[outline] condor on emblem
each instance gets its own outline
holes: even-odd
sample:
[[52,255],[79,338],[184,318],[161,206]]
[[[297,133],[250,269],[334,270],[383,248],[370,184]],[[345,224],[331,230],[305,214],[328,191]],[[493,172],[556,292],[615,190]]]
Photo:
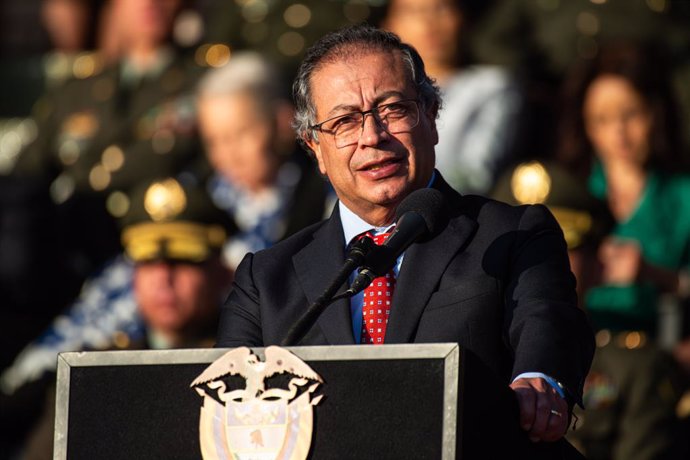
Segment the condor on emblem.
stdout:
[[[313,407],[321,401],[322,395],[314,396],[314,392],[323,381],[309,366],[287,350],[273,346],[265,349],[265,362],[261,362],[247,347],[233,349],[214,362],[199,375],[191,385],[203,399],[199,425],[201,452],[204,460],[303,460],[307,457],[312,439],[313,419]],[[266,388],[265,379],[284,373],[291,376],[285,388]],[[231,376],[238,376],[245,379],[245,389],[228,389],[229,382],[223,380]]]

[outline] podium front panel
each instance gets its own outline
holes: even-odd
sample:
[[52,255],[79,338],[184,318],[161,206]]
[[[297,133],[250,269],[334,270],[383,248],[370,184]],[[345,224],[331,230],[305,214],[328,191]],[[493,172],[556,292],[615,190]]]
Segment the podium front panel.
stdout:
[[[293,347],[288,349],[308,364],[325,381],[319,392],[325,396],[314,408],[314,430],[309,459],[402,459],[456,459],[456,430],[460,354],[457,344],[416,345]],[[227,349],[62,353],[58,359],[58,385],[56,415],[55,459],[200,459],[199,432],[199,416],[202,399],[189,385],[211,363],[226,353]],[[255,353],[263,359],[263,349],[254,349]]]

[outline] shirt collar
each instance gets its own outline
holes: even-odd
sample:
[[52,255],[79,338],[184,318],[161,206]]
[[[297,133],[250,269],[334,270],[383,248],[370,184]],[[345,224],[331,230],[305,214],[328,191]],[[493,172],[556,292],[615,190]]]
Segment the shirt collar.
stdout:
[[[338,202],[342,225],[344,233],[344,243],[346,247],[353,238],[365,232],[373,229],[373,233],[376,234],[383,232],[389,228],[391,224],[381,227],[374,227],[365,221],[351,210],[341,201]],[[436,171],[434,170],[426,188],[431,187],[436,177]]]

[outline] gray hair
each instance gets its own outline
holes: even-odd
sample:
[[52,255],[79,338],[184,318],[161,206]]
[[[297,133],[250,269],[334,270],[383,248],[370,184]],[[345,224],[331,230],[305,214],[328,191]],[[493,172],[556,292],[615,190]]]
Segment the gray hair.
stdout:
[[300,66],[293,87],[293,97],[296,108],[295,120],[293,124],[298,140],[305,149],[312,151],[306,144],[307,140],[319,141],[312,127],[316,122],[316,109],[312,100],[311,77],[324,63],[331,63],[342,58],[370,51],[401,51],[403,62],[407,65],[411,80],[415,86],[423,109],[425,110],[433,108],[437,113],[442,103],[439,88],[426,73],[422,59],[416,50],[411,46],[402,42],[397,35],[365,24],[348,27],[325,35],[308,50]]
[[209,71],[201,78],[197,87],[197,98],[232,96],[238,94],[247,94],[255,100],[259,108],[264,111],[264,115],[270,115],[274,104],[278,101],[288,101],[287,93],[282,86],[282,79],[276,67],[260,54],[256,52],[245,51],[234,54],[226,65]]

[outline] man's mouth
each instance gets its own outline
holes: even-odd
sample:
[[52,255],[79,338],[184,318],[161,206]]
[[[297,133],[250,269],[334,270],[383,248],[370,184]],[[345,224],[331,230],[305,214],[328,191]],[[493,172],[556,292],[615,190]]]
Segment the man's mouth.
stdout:
[[401,159],[393,158],[367,165],[362,168],[363,171],[377,171],[386,167],[399,163]]

